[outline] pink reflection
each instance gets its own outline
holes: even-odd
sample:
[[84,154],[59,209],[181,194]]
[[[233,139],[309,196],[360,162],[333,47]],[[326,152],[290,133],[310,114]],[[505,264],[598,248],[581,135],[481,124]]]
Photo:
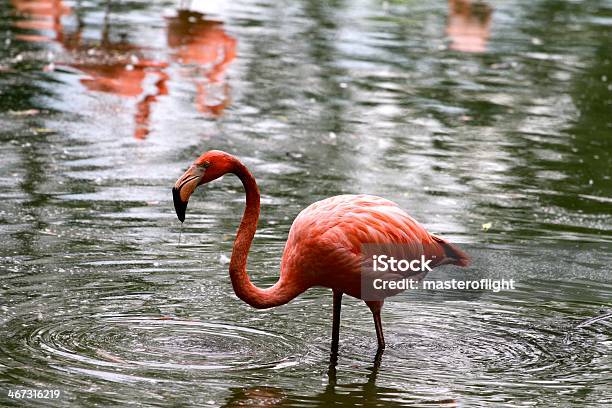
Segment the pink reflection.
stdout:
[[[21,15],[28,18],[15,23],[15,27],[26,30],[51,31],[56,35],[63,30],[61,23],[62,16],[69,15],[71,11],[69,7],[63,4],[62,0],[12,0],[11,2],[16,11]],[[20,34],[15,37],[20,40],[34,42],[42,42],[51,41],[56,39],[43,34]]]
[[[160,61],[147,56],[147,50],[124,40],[112,41],[108,32],[106,15],[100,41],[85,40],[82,34],[86,27],[80,20],[75,31],[67,32],[62,24],[62,17],[70,16],[73,11],[60,0],[11,0],[14,8],[24,18],[15,23],[16,27],[33,32],[16,36],[20,40],[32,42],[53,42],[60,45],[67,52],[68,62],[64,64],[77,69],[84,75],[79,81],[90,91],[107,93],[135,100],[134,113],[134,137],[144,140],[150,132],[150,120],[153,107],[160,97],[169,93],[167,84],[169,78],[167,61]],[[183,65],[181,72],[194,83],[196,92],[195,105],[200,112],[213,117],[220,117],[230,102],[230,89],[224,78],[227,68],[236,56],[236,40],[225,33],[222,22],[206,19],[203,14],[180,9],[175,17],[167,19],[167,42],[172,51],[170,59]],[[53,64],[45,69],[52,70]]]
[[491,7],[485,3],[480,1],[462,0],[449,0],[449,14],[447,26],[447,34],[451,41],[450,48],[457,51],[466,52],[482,52],[486,51],[487,41],[490,35],[490,31],[492,11]]
[[229,104],[229,87],[225,81],[225,72],[236,56],[237,41],[223,30],[223,22],[207,19],[203,13],[187,10],[179,10],[176,16],[167,19],[167,43],[173,50],[172,59],[186,66],[185,73],[195,84],[197,94],[195,103],[198,110],[203,113],[215,117],[221,116],[224,110]]
[[[128,64],[124,61],[111,64],[99,63],[92,63],[70,64],[87,75],[79,81],[90,91],[109,93],[120,96],[139,99],[135,106],[136,110],[134,117],[135,126],[134,137],[138,139],[145,139],[150,132],[149,124],[153,104],[157,101],[159,96],[168,94],[166,83],[168,76],[162,69],[166,66],[157,62],[145,60],[136,64]],[[158,76],[152,93],[144,93],[143,84],[148,75]]]
[[[42,34],[31,34],[17,36],[21,40],[33,42],[54,41],[70,53],[72,62],[66,65],[76,68],[85,75],[80,81],[89,91],[109,93],[122,97],[137,99],[134,116],[134,138],[143,139],[150,133],[149,125],[152,106],[159,96],[168,94],[166,83],[168,76],[164,71],[168,64],[151,59],[147,59],[142,49],[125,41],[113,42],[109,41],[107,26],[103,28],[101,41],[84,41],[82,34],[84,26],[80,23],[75,33],[65,33],[61,18],[70,14],[71,10],[60,0],[11,0],[17,12],[27,18],[16,23],[17,28],[41,31],[50,31],[54,33],[53,37]],[[144,89],[145,80],[151,75],[156,77],[153,92],[147,93]]]
[[[145,139],[150,132],[150,118],[153,104],[157,101],[159,96],[168,95],[168,90],[166,83],[169,78],[164,69],[168,67],[166,63],[144,58],[140,49],[131,46],[127,50],[124,44],[115,44],[104,42],[96,49],[101,55],[93,61],[85,61],[69,64],[87,75],[79,81],[90,91],[109,93],[117,96],[137,99],[134,116],[134,137],[138,139]],[[145,81],[150,75],[155,77],[154,89],[145,93],[144,85]],[[76,47],[79,51],[90,48],[85,44]],[[105,62],[110,58],[113,62]]]

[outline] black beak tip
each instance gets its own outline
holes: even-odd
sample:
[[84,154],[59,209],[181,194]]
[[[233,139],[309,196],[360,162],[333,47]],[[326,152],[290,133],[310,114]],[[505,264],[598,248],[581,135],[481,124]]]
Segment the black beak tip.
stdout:
[[172,188],[174,206],[176,213],[176,214],[180,222],[184,222],[185,218],[186,210],[188,202],[183,202],[180,197],[180,193],[179,189],[175,188]]

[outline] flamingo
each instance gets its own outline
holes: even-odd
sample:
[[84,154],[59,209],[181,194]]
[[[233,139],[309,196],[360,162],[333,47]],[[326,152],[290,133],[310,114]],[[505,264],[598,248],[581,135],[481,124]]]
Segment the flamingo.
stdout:
[[[242,181],[246,195],[246,205],[233,247],[229,268],[229,273],[233,289],[237,297],[258,310],[286,304],[309,288],[317,286],[329,288],[333,291],[332,356],[338,351],[341,304],[343,293],[364,300],[373,315],[379,352],[385,349],[385,344],[381,319],[381,310],[386,296],[397,293],[382,292],[380,299],[369,299],[363,296],[362,264],[361,247],[367,244],[400,244],[409,246],[411,258],[417,259],[423,255],[434,260],[432,267],[447,264],[467,266],[469,259],[464,252],[444,239],[430,233],[397,205],[393,202],[373,195],[339,195],[315,202],[299,213],[291,226],[282,257],[279,280],[272,286],[263,290],[251,282],[246,270],[248,253],[254,237],[260,212],[260,193],[255,179],[246,166],[237,158],[223,151],[211,150],[201,155],[176,182],[172,190],[174,205],[178,219],[184,223],[188,200],[198,186],[208,183],[226,174],[234,174]],[[396,274],[391,279],[401,279],[404,275]]]

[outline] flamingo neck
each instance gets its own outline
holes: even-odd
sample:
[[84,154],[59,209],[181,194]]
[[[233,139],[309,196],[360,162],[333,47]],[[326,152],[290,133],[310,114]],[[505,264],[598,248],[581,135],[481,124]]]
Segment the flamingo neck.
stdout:
[[248,254],[256,231],[260,210],[260,193],[255,179],[245,165],[236,160],[234,172],[242,182],[246,193],[246,205],[233,247],[232,255],[230,263],[230,277],[234,291],[239,298],[253,307],[263,309],[285,304],[302,292],[289,283],[283,281],[282,276],[272,287],[265,289],[258,288],[251,282],[246,270]]

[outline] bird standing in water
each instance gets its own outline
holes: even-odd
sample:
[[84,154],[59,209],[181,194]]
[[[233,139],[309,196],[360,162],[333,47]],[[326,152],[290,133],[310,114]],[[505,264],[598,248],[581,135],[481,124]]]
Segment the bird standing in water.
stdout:
[[[233,247],[229,270],[232,286],[237,296],[252,307],[263,309],[285,304],[311,287],[318,286],[333,289],[332,354],[338,350],[341,301],[343,294],[363,299],[373,314],[379,351],[385,347],[381,318],[381,310],[385,297],[398,292],[382,292],[379,299],[366,298],[363,292],[363,264],[362,249],[364,245],[403,245],[409,249],[411,259],[419,259],[423,256],[432,260],[431,268],[448,263],[466,267],[469,259],[460,249],[441,238],[429,233],[404,211],[391,201],[373,195],[341,195],[328,198],[312,204],[302,211],[293,222],[283,253],[279,280],[272,286],[263,290],[251,282],[246,270],[248,253],[256,231],[260,210],[260,193],[254,177],[243,163],[235,157],[225,152],[213,150],[202,154],[177,181],[173,189],[174,206],[179,220],[184,221],[188,200],[198,186],[208,183],[228,173],[234,174],[242,181],[246,194],[246,205]],[[408,276],[398,272],[372,273],[388,279],[398,280]]]

